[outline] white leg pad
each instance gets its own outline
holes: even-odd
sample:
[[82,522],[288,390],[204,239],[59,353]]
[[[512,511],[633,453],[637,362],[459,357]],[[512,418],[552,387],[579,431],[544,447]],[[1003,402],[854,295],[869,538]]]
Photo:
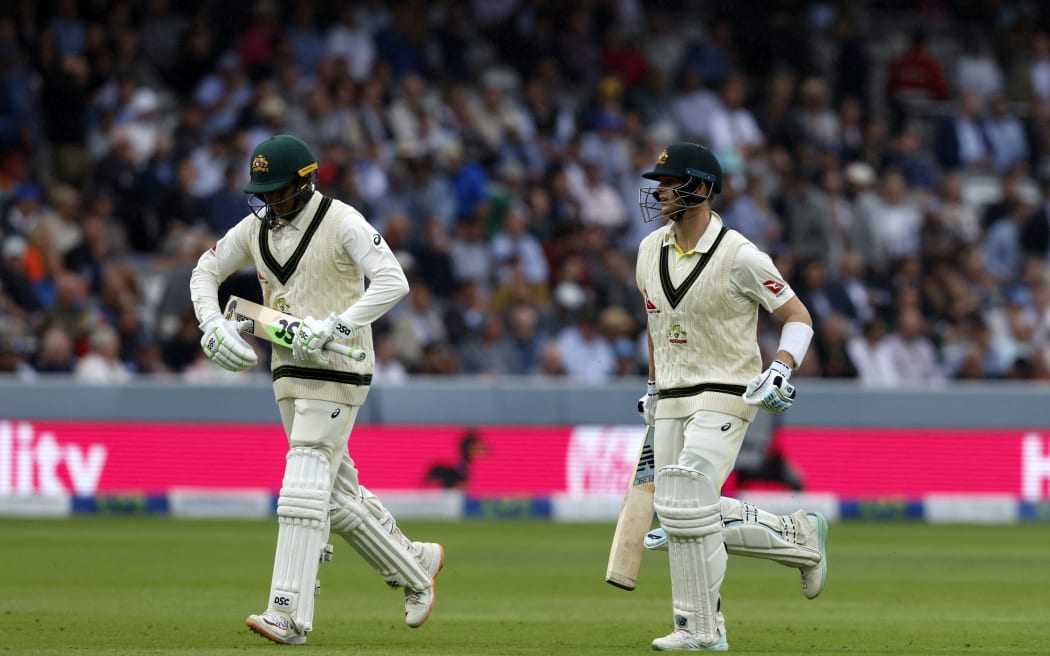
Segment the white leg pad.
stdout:
[[694,469],[673,465],[662,467],[657,475],[654,506],[660,521],[668,536],[675,629],[689,631],[703,645],[712,645],[720,639],[719,592],[726,571],[727,557],[722,537],[718,487],[712,476]]
[[331,481],[328,457],[317,449],[294,447],[288,451],[284,478],[278,501],[278,536],[268,609],[288,614],[301,631],[311,631],[314,608],[314,595],[320,556],[328,534],[328,511]]
[[392,587],[404,587],[416,591],[426,590],[432,585],[433,579],[419,562],[419,549],[399,529],[394,518],[375,495],[362,486],[360,497],[351,496],[340,490],[333,491],[332,499],[331,529],[353,547]]
[[812,524],[801,511],[788,515],[776,515],[758,508],[752,504],[728,497],[722,497],[720,504],[724,527],[722,534],[729,554],[767,559],[792,568],[805,568],[815,566],[821,559],[818,541]]

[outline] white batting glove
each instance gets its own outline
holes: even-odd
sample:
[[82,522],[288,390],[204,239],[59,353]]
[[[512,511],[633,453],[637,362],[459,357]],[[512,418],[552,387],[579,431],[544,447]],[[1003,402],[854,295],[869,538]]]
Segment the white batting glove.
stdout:
[[647,381],[647,393],[641,397],[638,402],[638,412],[647,425],[654,426],[655,424],[658,395],[657,387],[655,381]]
[[337,334],[341,334],[351,338],[354,334],[353,328],[341,320],[337,314],[331,313],[327,318],[318,319],[308,316],[303,319],[293,341],[292,345],[294,358],[308,364],[319,366],[329,364],[329,353],[323,348]]
[[788,382],[791,374],[791,369],[787,364],[776,359],[768,369],[751,380],[742,396],[743,400],[750,405],[761,405],[770,411],[779,413],[786,410],[793,404],[796,394],[794,386]]
[[218,314],[214,314],[199,325],[203,335],[200,343],[204,351],[210,359],[229,371],[242,371],[255,365],[258,359],[256,353],[238,332],[243,322],[236,322],[228,321]]

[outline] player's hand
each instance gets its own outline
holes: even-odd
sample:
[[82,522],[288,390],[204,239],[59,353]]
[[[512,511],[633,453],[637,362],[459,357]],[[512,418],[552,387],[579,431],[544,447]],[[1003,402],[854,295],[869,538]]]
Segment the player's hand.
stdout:
[[340,320],[336,313],[332,313],[326,318],[318,319],[308,316],[302,319],[300,326],[293,340],[293,357],[297,360],[317,366],[328,364],[329,360],[329,353],[323,347],[332,340],[337,329],[342,334],[353,336],[352,328]]
[[657,387],[655,381],[648,381],[646,394],[641,397],[638,402],[638,412],[647,425],[654,426],[655,422],[658,397]]
[[243,322],[228,321],[218,314],[214,314],[199,325],[203,335],[200,343],[204,351],[210,359],[229,371],[242,371],[255,365],[258,359],[256,353],[238,332]]
[[782,412],[786,410],[793,404],[796,394],[795,387],[787,381],[791,374],[791,369],[787,364],[776,359],[768,369],[751,380],[742,396],[743,400],[750,405],[761,405],[771,412]]

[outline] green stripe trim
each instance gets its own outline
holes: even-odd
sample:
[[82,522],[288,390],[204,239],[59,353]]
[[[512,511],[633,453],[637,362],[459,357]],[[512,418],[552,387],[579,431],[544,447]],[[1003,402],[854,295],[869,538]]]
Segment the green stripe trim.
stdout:
[[272,376],[274,381],[284,378],[294,378],[314,380],[359,386],[369,386],[373,378],[372,374],[364,374],[303,367],[290,365],[286,365],[273,369]]
[[727,227],[723,225],[720,231],[709,250],[702,255],[694,268],[679,287],[675,287],[671,280],[669,265],[669,258],[672,257],[671,248],[669,244],[662,247],[665,251],[660,258],[660,276],[661,284],[664,294],[672,308],[676,308],[684,298],[687,292],[699,277],[707,265],[716,249],[728,231]]
[[746,390],[746,386],[738,385],[715,383],[705,383],[696,386],[688,387],[671,388],[664,390],[659,390],[658,395],[658,399],[675,398],[682,398],[697,395],[704,392],[715,392],[735,395],[740,397]]
[[333,200],[329,197],[323,196],[321,201],[311,221],[307,227],[296,249],[285,264],[281,265],[271,251],[269,245],[268,235],[270,231],[265,226],[260,229],[259,236],[259,248],[264,263],[282,284],[286,284],[288,280],[293,274],[306,251],[312,238],[319,228],[322,220]]

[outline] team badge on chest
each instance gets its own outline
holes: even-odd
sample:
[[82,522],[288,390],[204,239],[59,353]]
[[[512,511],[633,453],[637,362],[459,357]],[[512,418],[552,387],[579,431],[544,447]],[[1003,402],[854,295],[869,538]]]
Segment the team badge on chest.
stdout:
[[687,331],[679,324],[674,324],[668,331],[668,339],[671,344],[687,344]]

